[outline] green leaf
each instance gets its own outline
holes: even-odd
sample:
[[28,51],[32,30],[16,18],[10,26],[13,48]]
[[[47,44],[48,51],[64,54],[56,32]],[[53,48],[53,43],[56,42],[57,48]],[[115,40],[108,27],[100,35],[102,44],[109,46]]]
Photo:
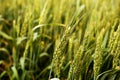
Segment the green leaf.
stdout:
[[9,53],[7,49],[5,48],[0,48],[0,51],[2,51],[6,53]]
[[11,40],[13,40],[13,38],[5,33],[1,31],[0,32],[0,36],[1,36],[6,39]]
[[0,74],[0,79],[8,72],[4,71]]
[[40,58],[45,56],[49,56],[49,54],[44,52],[45,53],[41,53],[39,56]]
[[106,80],[106,78],[109,80],[114,80],[117,75],[118,73],[119,75],[118,71],[119,73],[119,70],[111,69],[113,70],[109,70],[104,72],[97,76],[96,80]]
[[15,66],[14,66],[11,68],[13,72],[12,78],[15,79],[19,80],[18,72]]
[[22,56],[20,59],[20,63],[22,70],[24,70],[25,62],[25,60]]
[[27,37],[18,37],[17,40],[17,45],[21,44],[22,42],[23,41],[27,39]]

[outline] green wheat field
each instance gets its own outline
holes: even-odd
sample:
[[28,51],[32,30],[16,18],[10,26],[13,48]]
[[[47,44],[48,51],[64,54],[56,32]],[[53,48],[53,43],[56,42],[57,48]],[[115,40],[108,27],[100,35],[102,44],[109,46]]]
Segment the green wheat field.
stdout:
[[59,80],[115,80],[120,80],[120,0],[0,0],[0,80]]

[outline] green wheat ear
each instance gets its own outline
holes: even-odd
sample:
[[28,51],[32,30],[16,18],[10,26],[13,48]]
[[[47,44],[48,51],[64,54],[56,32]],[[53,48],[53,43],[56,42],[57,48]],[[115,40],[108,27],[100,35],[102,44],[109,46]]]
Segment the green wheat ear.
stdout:
[[120,55],[120,26],[119,24],[117,31],[116,30],[116,35],[117,35],[115,40],[114,45],[116,45],[116,48],[114,49],[113,56],[113,68],[115,68],[119,66],[120,66],[119,60],[120,61],[119,59]]
[[59,41],[59,45],[58,43],[55,44],[58,44],[56,50],[54,52],[53,56],[52,65],[55,76],[56,78],[56,75],[59,79],[60,75],[60,72],[62,65],[64,61],[64,57],[65,59],[64,54],[64,50],[68,41],[67,38],[70,31],[70,30],[71,29],[67,28],[64,35],[63,36],[60,42]]
[[103,28],[100,33],[98,37],[97,36],[96,45],[94,56],[94,80],[95,80],[98,75],[99,73],[100,75],[100,70],[103,62],[103,58],[102,45],[104,33],[105,32],[104,28]]
[[[119,43],[120,39],[119,41],[120,37],[120,34],[119,36],[120,32],[119,20],[117,19],[112,27],[111,34],[110,35],[110,39],[108,45],[110,49],[110,54],[113,55],[113,63],[112,68],[116,69],[115,68],[119,65],[119,59],[118,61],[119,53]],[[116,31],[114,30],[117,29]]]
[[70,67],[69,74],[68,75],[68,79],[66,80],[73,80],[73,79],[77,80],[81,77],[80,72],[81,74],[81,67],[82,63],[83,51],[84,50],[83,46],[80,46],[77,52],[74,56],[74,58]]

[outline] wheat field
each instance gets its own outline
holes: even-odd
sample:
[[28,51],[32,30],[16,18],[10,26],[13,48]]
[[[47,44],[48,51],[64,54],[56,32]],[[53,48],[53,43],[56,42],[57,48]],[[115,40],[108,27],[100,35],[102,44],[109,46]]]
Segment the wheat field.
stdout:
[[60,80],[120,80],[120,0],[0,0],[0,80],[58,80],[54,78],[57,78]]

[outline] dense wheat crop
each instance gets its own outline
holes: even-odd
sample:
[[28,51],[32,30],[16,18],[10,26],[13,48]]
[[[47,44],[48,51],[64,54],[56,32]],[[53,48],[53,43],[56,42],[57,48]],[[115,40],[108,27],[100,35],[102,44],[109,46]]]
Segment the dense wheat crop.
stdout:
[[0,80],[49,80],[53,78],[58,78],[61,80],[120,80],[120,0],[0,0]]

